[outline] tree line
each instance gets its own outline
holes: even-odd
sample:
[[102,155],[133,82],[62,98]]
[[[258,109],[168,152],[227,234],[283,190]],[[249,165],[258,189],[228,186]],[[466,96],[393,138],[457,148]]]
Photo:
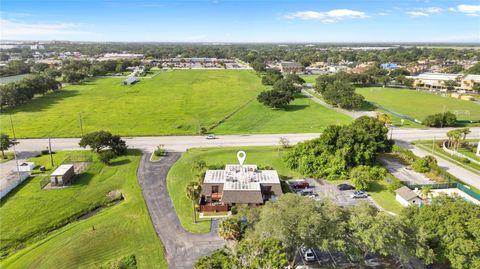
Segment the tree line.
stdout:
[[0,108],[4,109],[5,107],[12,108],[22,104],[26,103],[32,99],[36,95],[42,95],[47,93],[51,91],[58,91],[61,87],[61,83],[57,81],[55,77],[44,73],[29,76],[19,81],[2,85],[0,87]]
[[431,203],[423,207],[413,206],[404,209],[399,215],[393,216],[385,212],[380,211],[366,203],[351,207],[341,207],[326,199],[316,200],[292,194],[284,194],[277,202],[269,202],[261,208],[241,208],[231,216],[220,223],[218,234],[231,243],[211,255],[203,257],[195,262],[195,268],[201,269],[240,268],[284,268],[289,265],[293,267],[295,259],[301,248],[317,248],[321,251],[342,253],[361,268],[365,266],[365,260],[368,255],[386,258],[398,265],[415,256],[428,265],[433,264],[461,269],[478,268],[480,264],[480,234],[477,229],[480,225],[480,207],[461,198],[443,195],[433,198]]

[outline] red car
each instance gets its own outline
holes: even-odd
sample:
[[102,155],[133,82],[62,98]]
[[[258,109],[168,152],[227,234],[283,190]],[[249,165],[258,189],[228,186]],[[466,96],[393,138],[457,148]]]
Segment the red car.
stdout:
[[309,188],[310,186],[308,182],[303,180],[301,181],[296,181],[291,183],[292,188],[297,189],[302,189]]

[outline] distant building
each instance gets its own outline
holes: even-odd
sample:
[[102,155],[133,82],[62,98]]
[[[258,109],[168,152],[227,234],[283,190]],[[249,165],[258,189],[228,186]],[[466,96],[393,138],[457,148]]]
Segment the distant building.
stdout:
[[71,164],[63,164],[65,165],[61,165],[51,174],[50,175],[50,182],[51,186],[62,186],[70,184],[72,182],[74,175],[75,177],[74,166]]
[[329,65],[328,68],[328,72],[332,73],[336,73],[341,71],[345,71],[346,72],[350,70],[351,69],[347,66],[343,65]]
[[283,194],[280,181],[276,170],[259,170],[256,165],[239,165],[231,164],[225,166],[225,170],[207,170],[202,186],[201,199],[201,211],[227,211],[231,206],[240,205],[258,206],[269,200],[274,200],[278,197]]
[[468,74],[470,75],[465,76],[461,81],[461,88],[468,91],[468,90],[472,90],[475,84],[480,84],[480,75]]
[[125,80],[123,81],[123,85],[131,85],[136,83],[140,80],[136,79],[138,78],[134,76],[131,76],[129,77]]
[[295,62],[286,61],[282,61],[281,63],[280,61],[279,67],[281,72],[284,73],[292,74],[299,73],[303,72],[304,68],[303,66]]
[[412,205],[420,205],[423,201],[416,193],[406,186],[403,186],[395,191],[396,195],[396,200],[402,205],[406,207]]
[[142,54],[124,53],[105,53],[103,57],[98,59],[98,60],[103,61],[109,60],[128,59],[140,59],[144,57],[144,55]]
[[414,84],[412,84],[416,87],[421,87],[431,89],[445,89],[445,84],[444,86],[445,81],[456,81],[460,76],[460,74],[437,73],[425,73],[415,76],[407,76],[407,78],[410,78],[414,79]]
[[400,66],[398,64],[392,63],[386,63],[379,65],[382,67],[380,68],[387,69],[391,69],[389,70],[398,69]]

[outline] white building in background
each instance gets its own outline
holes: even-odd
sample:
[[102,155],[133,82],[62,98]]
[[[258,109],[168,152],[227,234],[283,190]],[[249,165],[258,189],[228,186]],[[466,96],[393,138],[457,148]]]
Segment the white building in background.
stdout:
[[421,204],[423,200],[413,191],[409,188],[405,186],[403,186],[395,191],[396,195],[396,200],[402,205],[406,207],[412,205],[419,205]]

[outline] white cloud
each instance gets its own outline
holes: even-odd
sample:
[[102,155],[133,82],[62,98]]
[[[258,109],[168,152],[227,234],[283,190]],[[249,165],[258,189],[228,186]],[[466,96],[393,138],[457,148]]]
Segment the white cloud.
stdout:
[[470,16],[479,16],[480,14],[480,5],[469,5],[461,4],[457,6],[457,11],[464,13]]
[[326,23],[330,23],[346,19],[354,19],[365,18],[369,17],[365,12],[352,10],[348,9],[335,9],[328,11],[324,12],[312,11],[300,11],[292,13],[287,14],[285,17],[289,19],[313,20],[319,20]]
[[407,12],[406,13],[406,14],[416,17],[420,17],[422,16],[427,17],[430,15],[424,12],[418,11],[409,11]]
[[410,11],[404,12],[407,14],[411,16],[418,17],[427,17],[431,15],[437,15],[442,13],[443,11],[443,9],[438,7],[430,7],[426,8],[416,8]]
[[70,38],[74,36],[81,37],[79,36],[91,35],[92,33],[80,30],[80,24],[68,23],[34,23],[3,19],[0,19],[0,29],[3,29],[0,33],[0,39],[4,40],[7,39],[63,39]]

